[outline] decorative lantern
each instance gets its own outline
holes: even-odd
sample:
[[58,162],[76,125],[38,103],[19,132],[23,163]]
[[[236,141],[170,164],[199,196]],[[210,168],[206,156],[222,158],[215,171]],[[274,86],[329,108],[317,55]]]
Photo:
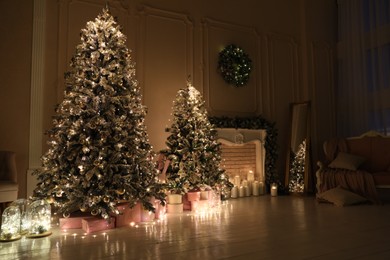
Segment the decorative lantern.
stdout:
[[51,228],[51,206],[47,201],[43,200],[38,200],[31,203],[28,208],[27,213],[28,220],[30,224],[28,232],[29,233],[25,236],[29,238],[40,237],[51,235],[50,226]]
[[278,187],[276,183],[272,183],[271,186],[271,196],[273,196],[273,197],[278,195]]
[[11,203],[11,206],[15,206],[19,208],[20,212],[20,234],[23,235],[27,234],[29,229],[30,224],[27,215],[27,208],[30,202],[29,200],[25,199],[17,199]]
[[12,241],[17,240],[21,238],[20,231],[20,209],[16,206],[8,206],[4,211],[2,215],[2,222],[0,236],[0,241]]

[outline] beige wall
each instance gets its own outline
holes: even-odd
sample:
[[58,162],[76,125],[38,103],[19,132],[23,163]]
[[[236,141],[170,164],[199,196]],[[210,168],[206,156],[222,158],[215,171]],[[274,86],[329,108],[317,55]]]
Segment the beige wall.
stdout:
[[[116,16],[128,38],[128,45],[133,51],[133,59],[137,65],[137,77],[143,92],[143,99],[148,108],[147,122],[150,139],[156,151],[163,148],[166,135],[163,130],[169,123],[172,102],[177,91],[186,85],[187,76],[191,75],[194,86],[202,92],[211,115],[243,116],[262,115],[271,121],[275,121],[279,132],[279,156],[278,171],[283,181],[286,144],[288,139],[289,103],[311,99],[315,117],[313,121],[314,159],[319,155],[318,143],[333,134],[333,108],[328,106],[333,103],[334,51],[336,28],[336,1],[283,0],[263,1],[256,0],[234,1],[131,0],[109,1],[112,13]],[[0,50],[8,56],[10,61],[1,60],[1,75],[3,80],[0,117],[2,122],[0,129],[0,149],[17,150],[19,178],[23,183],[20,196],[26,196],[27,169],[37,166],[28,163],[30,79],[33,1],[24,1],[4,0],[0,3],[2,10],[9,9],[1,18],[0,33],[8,32],[9,36],[0,43]],[[78,0],[64,0],[60,1],[46,0],[46,22],[44,86],[42,123],[44,131],[50,127],[55,104],[61,100],[63,89],[63,74],[68,68],[69,61],[79,41],[79,30],[100,12],[106,1]],[[247,86],[237,89],[225,84],[216,70],[217,56],[222,47],[231,43],[242,46],[253,60],[254,70]],[[16,11],[26,14],[15,19]],[[46,151],[45,139],[42,134],[43,151]],[[29,154],[36,158],[42,154]]]
[[31,67],[32,17],[32,1],[24,1],[20,0],[14,1],[10,0],[8,1],[2,0],[0,3],[0,10],[2,10],[2,15],[0,15],[0,51],[1,55],[0,62],[0,87],[1,91],[0,100],[0,150],[11,150],[16,152],[17,167],[20,184],[20,196],[24,195],[26,188],[26,171],[28,167],[29,125],[30,89]]

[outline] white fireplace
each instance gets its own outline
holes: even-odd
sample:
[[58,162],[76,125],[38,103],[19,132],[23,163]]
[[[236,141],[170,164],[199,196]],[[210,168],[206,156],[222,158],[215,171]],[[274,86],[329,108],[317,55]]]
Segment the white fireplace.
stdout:
[[241,182],[246,180],[251,181],[257,180],[257,181],[265,183],[265,153],[266,153],[264,145],[266,136],[266,130],[262,129],[246,129],[224,128],[216,128],[218,135],[218,140],[221,144],[222,152],[222,166],[225,170],[230,180],[234,185],[239,186],[237,183],[239,177]]

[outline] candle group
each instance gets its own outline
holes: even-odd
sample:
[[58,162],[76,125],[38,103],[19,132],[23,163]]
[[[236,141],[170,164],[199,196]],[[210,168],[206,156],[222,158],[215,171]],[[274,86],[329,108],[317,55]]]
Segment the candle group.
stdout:
[[265,185],[263,181],[261,180],[255,180],[255,175],[253,171],[249,171],[246,177],[248,178],[242,180],[240,175],[235,175],[231,180],[234,186],[233,187],[231,191],[230,197],[233,198],[245,197],[250,196],[255,196],[264,195],[266,192]]

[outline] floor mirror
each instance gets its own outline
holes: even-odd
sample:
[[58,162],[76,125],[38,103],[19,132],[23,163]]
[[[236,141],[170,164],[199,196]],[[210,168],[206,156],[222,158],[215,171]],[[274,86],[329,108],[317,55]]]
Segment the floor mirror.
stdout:
[[287,150],[285,184],[287,190],[291,194],[305,195],[311,192],[311,169],[310,146],[310,101],[295,103],[290,103],[290,133]]

